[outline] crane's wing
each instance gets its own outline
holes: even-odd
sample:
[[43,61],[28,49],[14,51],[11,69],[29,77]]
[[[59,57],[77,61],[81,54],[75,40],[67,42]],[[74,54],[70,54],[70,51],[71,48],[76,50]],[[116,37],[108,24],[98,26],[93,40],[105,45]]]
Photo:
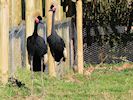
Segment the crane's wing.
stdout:
[[32,40],[32,37],[31,36],[27,38],[27,50],[29,55],[32,56],[33,56],[34,50],[33,52],[34,46],[31,40]]
[[64,40],[61,38],[61,42],[63,43],[63,47],[66,47],[65,44]]
[[45,43],[44,39],[42,37],[38,37],[36,41],[37,41],[36,44],[37,42],[36,47],[36,49],[39,55],[40,54],[42,56],[47,53],[47,45]]

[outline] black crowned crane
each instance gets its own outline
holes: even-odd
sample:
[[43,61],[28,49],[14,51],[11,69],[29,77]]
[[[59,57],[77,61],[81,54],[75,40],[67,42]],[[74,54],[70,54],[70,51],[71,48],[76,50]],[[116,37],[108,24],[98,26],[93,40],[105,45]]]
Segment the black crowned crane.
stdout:
[[57,8],[53,5],[52,4],[49,11],[52,11],[53,15],[52,13],[52,24],[51,35],[47,38],[51,53],[53,57],[56,62],[59,62],[60,65],[61,61],[65,61],[65,60],[67,56],[67,54],[65,44],[63,39],[59,36],[55,30],[54,21],[56,9]]
[[[44,39],[38,35],[37,30],[39,22],[40,24],[44,24],[42,22],[42,18],[43,17],[39,16],[35,18],[34,31],[32,35],[27,38],[27,46],[28,56],[28,60],[30,65],[32,65],[31,68],[33,65],[33,69],[31,70],[36,71],[41,71],[41,66],[44,66],[43,67],[42,69],[44,72],[46,61],[47,63],[47,46]],[[31,60],[33,63],[31,64]],[[42,64],[41,62],[43,62],[43,65]]]

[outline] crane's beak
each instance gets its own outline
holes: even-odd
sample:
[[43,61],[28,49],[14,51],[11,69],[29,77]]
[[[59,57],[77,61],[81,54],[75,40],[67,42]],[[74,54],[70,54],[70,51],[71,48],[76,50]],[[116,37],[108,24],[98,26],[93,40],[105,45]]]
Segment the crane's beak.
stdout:
[[49,11],[53,11],[51,8]]

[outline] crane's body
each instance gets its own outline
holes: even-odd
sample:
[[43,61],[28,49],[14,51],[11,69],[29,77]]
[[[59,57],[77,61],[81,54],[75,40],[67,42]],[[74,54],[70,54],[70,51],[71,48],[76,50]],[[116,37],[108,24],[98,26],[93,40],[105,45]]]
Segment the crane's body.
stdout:
[[55,61],[58,62],[62,61],[63,60],[64,62],[67,56],[66,48],[64,40],[59,36],[55,30],[54,24],[54,20],[55,14],[56,9],[54,5],[51,5],[50,10],[51,11],[53,12],[52,18],[52,22],[51,35],[47,38],[51,53]]
[[37,30],[38,24],[41,22],[39,21],[43,18],[38,17],[35,21],[35,25],[33,34],[27,38],[27,46],[28,56],[29,64],[31,65],[30,61],[31,63],[31,59],[33,56],[33,71],[41,71],[41,62],[43,59],[44,64],[43,62],[43,72],[45,68],[45,64],[47,61],[47,46],[44,39],[40,36],[38,35]]

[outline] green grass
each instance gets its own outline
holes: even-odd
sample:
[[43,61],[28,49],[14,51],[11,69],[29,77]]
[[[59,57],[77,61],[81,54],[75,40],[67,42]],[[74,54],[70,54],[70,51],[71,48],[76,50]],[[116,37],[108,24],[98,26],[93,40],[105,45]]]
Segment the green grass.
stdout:
[[[109,69],[103,69],[101,70],[95,70],[94,73],[93,72],[91,76],[85,76],[77,74],[74,75],[68,78],[67,78],[60,80],[56,78],[50,77],[49,76],[44,74],[44,88],[45,94],[43,97],[41,94],[42,90],[41,75],[40,73],[35,73],[34,76],[34,95],[35,100],[39,99],[46,100],[132,100],[133,96],[133,70],[131,69],[127,69],[123,71],[117,72],[113,70]],[[4,86],[5,85],[0,84],[0,100],[6,100],[10,99],[21,100],[30,99],[31,95],[32,84],[31,79],[31,74],[29,70],[21,70],[19,69],[15,74],[18,80],[25,84],[26,85],[20,88],[16,86],[14,86],[9,83],[8,84]]]

